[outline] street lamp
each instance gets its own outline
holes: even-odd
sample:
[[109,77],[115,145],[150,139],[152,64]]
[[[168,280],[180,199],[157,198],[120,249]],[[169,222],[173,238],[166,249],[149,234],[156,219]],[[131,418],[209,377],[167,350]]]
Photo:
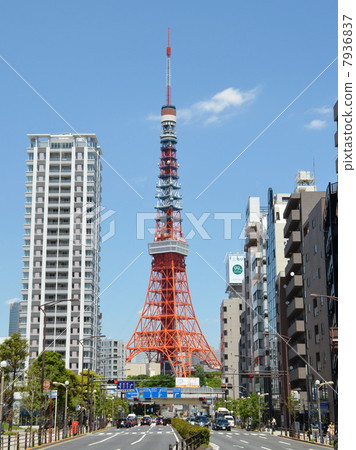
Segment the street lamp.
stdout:
[[260,398],[266,396],[270,395],[268,394],[270,393],[266,393],[260,394],[262,393],[258,392],[258,411],[259,427],[259,431],[261,431],[260,420],[261,415],[260,412]]
[[[89,336],[79,340],[79,343],[82,347],[82,351],[81,366],[82,370],[81,375],[81,401],[80,422],[80,427],[82,426],[83,422],[83,394],[84,390],[83,385],[84,365],[84,342],[92,339],[106,337],[106,335],[102,334],[100,335]],[[88,370],[88,377],[89,375],[89,368]]]
[[[45,360],[46,338],[46,329],[47,321],[46,308],[50,307],[62,302],[66,302],[79,301],[79,299],[72,298],[70,299],[60,299],[60,300],[43,303],[42,305],[39,305],[39,309],[43,312],[44,316],[43,327],[43,337],[42,356],[42,360],[41,381],[41,394],[43,397],[44,386]],[[39,429],[40,433],[39,434],[41,437],[42,424],[42,420],[40,420]],[[44,406],[45,402],[43,402]],[[41,444],[41,442],[38,443]]]
[[65,402],[64,419],[64,428],[63,437],[66,438],[67,436],[67,411],[68,395],[68,391],[69,381],[65,381],[65,383],[57,382],[53,382],[53,384],[63,386],[65,389]]
[[317,397],[318,420],[319,421],[318,426],[319,424],[319,439],[321,444],[323,441],[322,426],[321,421],[321,417],[320,398],[320,393],[319,391],[322,386],[327,385],[331,385],[335,383],[332,381],[325,382],[321,383],[320,380],[315,380],[315,385]]
[[44,316],[43,327],[43,336],[42,357],[42,362],[41,381],[41,392],[43,395],[43,390],[45,366],[45,360],[46,338],[46,331],[47,319],[46,308],[50,307],[62,302],[67,302],[78,301],[78,299],[70,298],[72,299],[63,299],[55,301],[45,303],[41,305],[39,305],[39,309],[43,312]]
[[326,295],[324,294],[310,294],[310,297],[315,298],[326,298],[331,300],[338,301],[338,297]]
[[4,373],[5,369],[7,366],[7,362],[8,361],[4,360],[0,362],[1,370],[1,385],[0,404],[0,436],[2,433],[2,428],[3,410],[3,404],[4,384]]
[[282,370],[285,374],[285,380],[286,384],[284,390],[284,403],[285,431],[287,435],[287,417],[288,419],[288,428],[291,422],[290,413],[288,406],[288,399],[290,392],[290,380],[288,362],[288,348],[291,337],[277,333],[272,333],[266,332],[262,334],[272,336],[276,336],[280,338],[284,344],[284,365],[282,359]]

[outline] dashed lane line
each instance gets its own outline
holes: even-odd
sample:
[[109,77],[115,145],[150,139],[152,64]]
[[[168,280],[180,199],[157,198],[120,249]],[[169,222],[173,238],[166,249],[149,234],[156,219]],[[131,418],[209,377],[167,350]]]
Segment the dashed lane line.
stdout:
[[113,438],[116,437],[116,433],[115,435],[112,435],[107,438],[103,439],[104,440],[98,441],[87,445],[90,446],[96,445],[98,444]]

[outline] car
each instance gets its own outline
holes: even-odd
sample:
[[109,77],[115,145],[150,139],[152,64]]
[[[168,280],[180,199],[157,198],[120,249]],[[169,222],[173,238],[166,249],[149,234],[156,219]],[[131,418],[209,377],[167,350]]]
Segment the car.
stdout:
[[171,418],[167,417],[168,418],[163,418],[163,425],[171,424]]
[[196,417],[194,416],[192,416],[188,418],[187,421],[189,423],[192,425],[196,425]]
[[118,418],[116,422],[117,429],[118,428],[120,428],[126,426],[124,425],[126,418]]
[[231,431],[231,427],[226,419],[218,418],[213,421],[212,428],[214,430],[224,430]]
[[151,420],[150,416],[145,416],[141,419],[140,424],[141,426],[146,425],[150,426],[151,424]]
[[209,427],[211,424],[209,417],[203,415],[195,418],[195,423],[193,423],[203,427]]
[[228,422],[231,427],[234,427],[235,425],[234,419],[233,416],[229,415],[225,415],[225,417],[224,417]]
[[163,418],[164,417],[160,416],[158,417],[157,417],[156,421],[156,425],[163,425]]
[[127,419],[130,420],[131,424],[131,426],[136,426],[138,423],[137,418],[133,417]]

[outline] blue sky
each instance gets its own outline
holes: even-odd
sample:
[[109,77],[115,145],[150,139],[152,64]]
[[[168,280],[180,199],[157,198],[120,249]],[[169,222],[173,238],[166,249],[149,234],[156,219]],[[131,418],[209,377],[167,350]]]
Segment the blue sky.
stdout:
[[[0,171],[2,218],[0,248],[1,253],[0,336],[6,336],[8,329],[9,299],[20,298],[27,133],[96,132],[103,151],[103,208],[116,213],[102,223],[103,235],[109,231],[111,221],[115,226],[115,235],[102,244],[101,276],[103,331],[108,337],[128,340],[135,328],[146,294],[150,268],[147,244],[153,238],[146,229],[144,239],[137,239],[137,214],[154,212],[159,154],[160,107],[165,103],[165,52],[167,28],[171,28],[172,64],[172,102],[178,109],[177,135],[184,213],[183,229],[186,235],[193,229],[189,217],[198,219],[206,212],[205,230],[211,239],[203,239],[197,232],[191,240],[187,268],[192,298],[198,320],[210,344],[217,348],[219,336],[219,307],[224,295],[225,253],[243,250],[242,230],[248,196],[261,196],[261,205],[267,205],[267,193],[269,186],[276,192],[292,192],[297,170],[315,170],[317,188],[324,191],[329,181],[336,181],[334,137],[336,126],[333,120],[332,108],[337,98],[337,50],[337,2],[329,0],[311,1],[186,1],[171,3],[164,1],[43,1],[29,2],[15,0],[2,5],[0,20],[0,65],[2,160]],[[243,219],[232,221],[232,239],[224,239],[222,220],[214,220],[214,213],[241,213]],[[9,64],[57,111],[58,115],[11,69]]]

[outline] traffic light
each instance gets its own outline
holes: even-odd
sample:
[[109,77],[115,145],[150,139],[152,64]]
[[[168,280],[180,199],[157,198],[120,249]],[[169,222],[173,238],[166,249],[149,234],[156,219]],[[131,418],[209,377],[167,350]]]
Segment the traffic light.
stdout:
[[107,379],[107,384],[117,384],[118,382],[118,380],[116,379],[109,379],[108,381]]
[[252,374],[248,374],[248,375],[249,378],[253,378],[255,376]]

